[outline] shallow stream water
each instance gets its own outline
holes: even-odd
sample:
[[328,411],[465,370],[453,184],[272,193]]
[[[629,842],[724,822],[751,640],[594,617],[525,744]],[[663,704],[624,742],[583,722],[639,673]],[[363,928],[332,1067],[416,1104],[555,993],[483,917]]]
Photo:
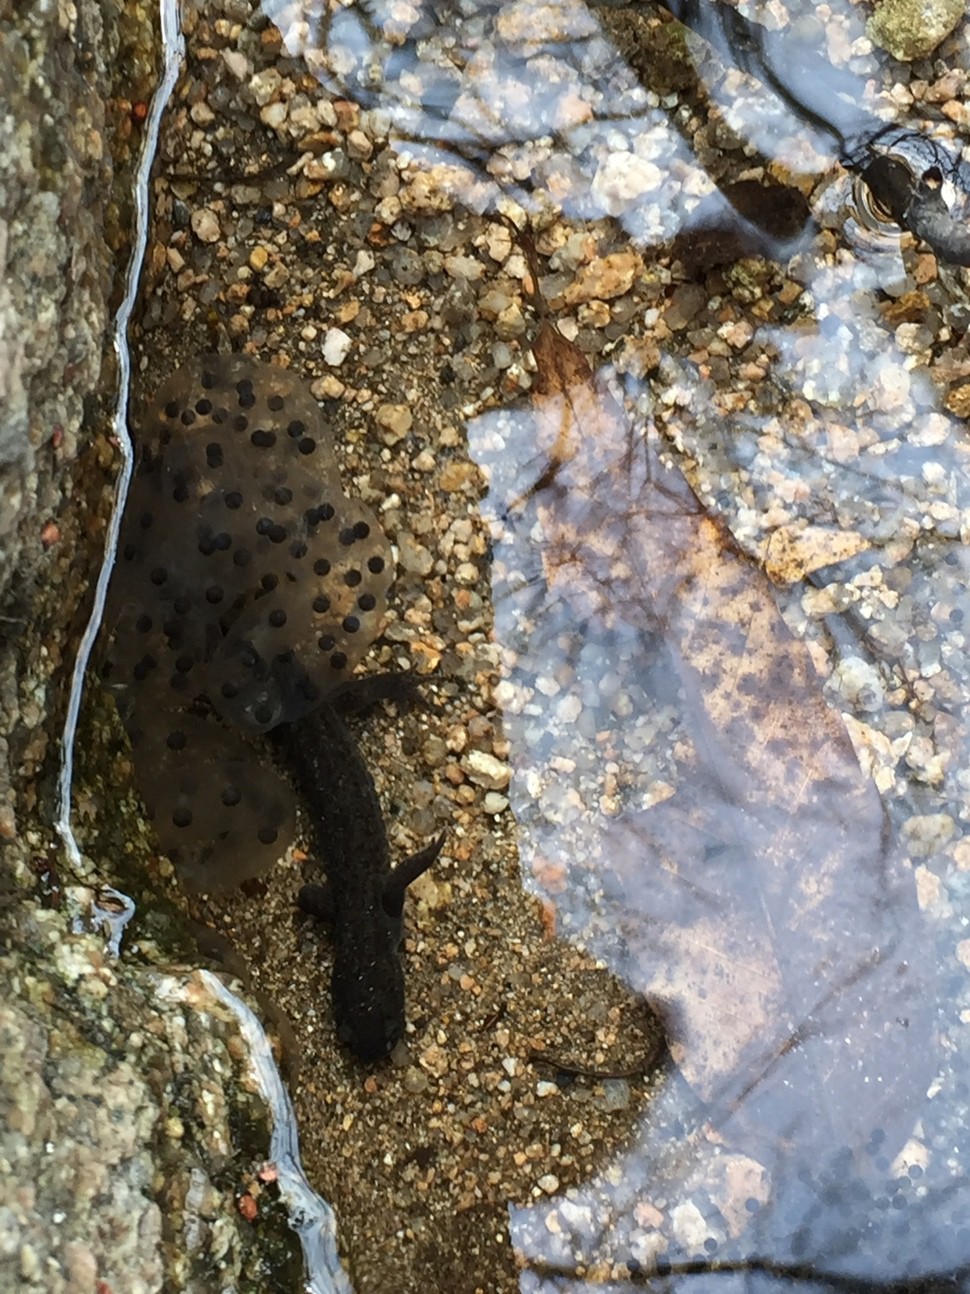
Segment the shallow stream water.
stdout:
[[[181,320],[199,343],[288,357],[350,434],[344,462],[387,521],[404,573],[387,655],[477,689],[488,662],[488,759],[469,760],[467,711],[444,734],[449,756],[373,747],[387,764],[402,829],[428,835],[440,822],[503,857],[514,839],[523,889],[540,902],[547,930],[603,967],[663,1022],[670,1062],[648,1088],[639,1087],[622,1134],[586,1169],[547,1165],[488,1218],[506,1212],[517,1272],[437,1257],[441,1290],[762,1289],[793,1281],[820,1289],[962,1287],[970,1270],[966,1061],[970,1058],[969,417],[967,273],[902,230],[840,164],[830,135],[651,6],[592,10],[582,3],[230,5],[220,17],[191,12],[189,69],[173,110],[156,241],[161,250],[141,317],[146,336]],[[958,157],[966,108],[967,37],[961,27],[928,60],[895,64],[868,40],[852,7],[761,15],[782,30],[789,22],[856,78],[868,112],[944,139]],[[423,1219],[407,1173],[436,1163],[424,1158],[419,1104],[374,1198],[387,1200],[385,1226],[425,1267],[348,1255],[360,1290],[429,1288],[436,1246],[447,1244],[448,1225]],[[626,1102],[643,1076],[613,1052],[540,1069],[479,1003],[489,1033],[539,1103],[563,1101],[561,1150],[573,1115],[557,1091]],[[434,922],[446,899],[429,890],[413,951],[418,985],[446,983],[449,962],[488,988],[488,971],[475,958],[490,921],[487,907],[449,943]],[[412,1095],[462,1073],[446,995],[421,1002]],[[472,1167],[453,1217],[496,1203]],[[463,1108],[460,1082],[426,1108],[429,1120]],[[286,252],[313,225],[297,269]],[[383,393],[381,371],[398,375],[397,393]]]

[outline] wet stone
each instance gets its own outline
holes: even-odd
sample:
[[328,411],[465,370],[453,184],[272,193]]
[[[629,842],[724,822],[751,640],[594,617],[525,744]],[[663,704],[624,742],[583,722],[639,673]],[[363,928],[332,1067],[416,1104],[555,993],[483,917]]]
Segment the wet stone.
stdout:
[[[352,671],[380,630],[393,571],[390,547],[372,511],[343,492],[328,431],[312,396],[300,380],[284,370],[240,356],[209,356],[185,366],[167,379],[137,427],[137,463],[125,513],[106,617],[100,674],[116,698],[135,746],[136,775],[162,842],[184,874],[220,874],[220,858],[240,858],[230,881],[253,874],[281,853],[292,835],[293,808],[271,763],[247,737],[304,717]],[[239,788],[242,803],[223,802],[225,787]],[[178,734],[191,735],[193,751],[178,748]],[[198,778],[189,787],[185,766]]]

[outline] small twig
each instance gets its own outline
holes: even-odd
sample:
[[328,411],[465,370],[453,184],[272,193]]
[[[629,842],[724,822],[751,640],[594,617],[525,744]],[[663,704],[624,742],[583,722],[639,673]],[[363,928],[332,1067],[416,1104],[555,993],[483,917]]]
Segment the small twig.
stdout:
[[507,1009],[507,1003],[503,1002],[478,1026],[476,1032],[480,1034],[487,1032],[496,1026],[502,1019],[506,1013]]
[[547,1065],[569,1075],[587,1078],[597,1081],[616,1079],[630,1079],[641,1077],[655,1067],[665,1046],[664,1040],[660,1039],[649,1054],[631,1067],[616,1070],[587,1067],[532,1049],[528,1053],[528,1059],[531,1063]]

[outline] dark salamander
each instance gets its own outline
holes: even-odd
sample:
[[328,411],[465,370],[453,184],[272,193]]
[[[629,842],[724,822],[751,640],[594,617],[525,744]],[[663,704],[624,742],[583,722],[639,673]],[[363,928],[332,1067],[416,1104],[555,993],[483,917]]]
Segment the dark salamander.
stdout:
[[866,109],[867,80],[846,68],[836,67],[828,58],[822,36],[817,44],[800,39],[787,29],[776,31],[747,17],[731,5],[707,0],[660,0],[670,13],[709,43],[721,57],[763,82],[797,115],[831,137],[844,167],[857,174],[898,224],[925,241],[942,260],[961,266],[970,266],[970,165],[963,159],[959,146],[936,137],[928,130],[882,120]]
[[443,835],[393,869],[381,807],[374,782],[342,713],[358,712],[381,697],[406,698],[411,688],[407,677],[379,676],[350,683],[298,722],[281,724],[269,734],[294,778],[307,807],[316,851],[327,872],[327,885],[305,885],[298,900],[304,911],[333,922],[334,956],[331,995],[338,1038],[361,1060],[372,1062],[387,1056],[403,1035],[405,1023],[405,985],[400,952],[404,899],[407,886],[431,866],[442,848]]

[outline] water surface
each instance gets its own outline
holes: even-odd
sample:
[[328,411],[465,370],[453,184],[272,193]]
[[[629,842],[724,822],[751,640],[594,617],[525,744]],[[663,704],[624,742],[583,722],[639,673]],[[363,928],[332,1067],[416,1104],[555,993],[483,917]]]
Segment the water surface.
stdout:
[[[451,303],[454,412],[488,487],[481,507],[492,553],[490,584],[522,885],[543,901],[558,933],[590,952],[661,1013],[670,1045],[672,1070],[623,1151],[579,1186],[508,1206],[523,1291],[773,1285],[789,1278],[826,1288],[962,1274],[970,1258],[963,1129],[966,1098],[968,691],[964,627],[970,523],[966,455],[965,275],[894,225],[843,168],[828,134],[648,7],[607,14],[579,4],[439,5],[264,6],[294,58],[334,97],[365,109],[365,136],[386,136],[392,159],[376,217],[400,274],[421,280],[419,231],[436,230]],[[963,45],[954,37],[933,63],[903,69],[871,49],[853,11],[836,8],[821,34],[825,54],[857,76],[870,110],[942,135],[962,112]],[[328,151],[305,154],[294,170],[322,182],[344,162]],[[469,219],[481,233],[471,256],[456,232]],[[489,360],[461,366],[464,347]]]

